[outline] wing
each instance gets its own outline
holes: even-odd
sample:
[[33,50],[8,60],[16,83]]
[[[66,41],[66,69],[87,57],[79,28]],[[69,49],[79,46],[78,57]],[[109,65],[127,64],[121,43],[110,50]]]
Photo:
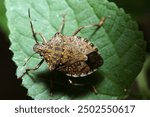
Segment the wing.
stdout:
[[[65,36],[60,33],[56,33],[53,38],[49,41],[48,41],[47,45],[50,47],[52,47],[48,49],[49,53],[45,54],[45,57],[49,66],[50,71],[56,69],[56,70],[64,72],[66,75],[74,77],[79,77],[86,76],[94,72],[98,67],[102,65],[103,61],[103,60],[98,52],[98,50],[92,43],[88,41],[83,38],[76,36]],[[59,51],[60,49],[60,53]]]
[[96,52],[93,52],[87,55],[88,59],[85,61],[72,61],[75,63],[71,63],[71,62],[67,64],[65,64],[61,66],[58,67],[57,70],[63,72],[67,75],[73,77],[83,77],[91,74],[97,70],[97,68],[103,64],[103,60],[100,55]]

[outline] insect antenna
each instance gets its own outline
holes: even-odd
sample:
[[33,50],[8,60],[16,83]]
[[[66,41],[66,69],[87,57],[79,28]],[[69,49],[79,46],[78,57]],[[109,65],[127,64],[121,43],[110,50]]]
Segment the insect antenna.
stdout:
[[36,54],[38,53],[33,53],[27,60],[23,65],[24,67],[32,57]]
[[29,19],[32,32],[33,37],[37,44],[39,44],[37,40],[35,32],[33,26],[31,19],[30,12],[30,7],[28,10],[28,15]]

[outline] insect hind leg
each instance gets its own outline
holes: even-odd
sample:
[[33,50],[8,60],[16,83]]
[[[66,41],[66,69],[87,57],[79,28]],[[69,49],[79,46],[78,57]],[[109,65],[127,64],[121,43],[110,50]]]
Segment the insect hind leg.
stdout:
[[[79,86],[83,87],[84,86],[88,86],[85,84],[79,83],[75,83],[71,80],[69,79],[68,81],[70,82],[68,83],[74,86]],[[92,90],[95,94],[96,96],[98,93],[98,92],[95,87],[96,86],[91,85],[90,86]]]

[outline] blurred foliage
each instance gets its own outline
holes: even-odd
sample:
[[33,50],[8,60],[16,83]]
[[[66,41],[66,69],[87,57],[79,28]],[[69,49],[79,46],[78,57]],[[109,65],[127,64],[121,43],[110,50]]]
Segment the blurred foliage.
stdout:
[[142,18],[140,17],[146,14],[149,14],[150,13],[150,9],[149,4],[150,6],[150,0],[135,0],[137,1],[133,0],[108,0],[114,2],[120,7],[124,8],[126,12],[132,14],[132,17],[135,17],[137,19],[138,18]]
[[150,99],[150,92],[149,87],[150,89],[149,85],[149,82],[147,81],[150,81],[150,80],[147,80],[150,78],[149,75],[148,71],[149,73],[150,63],[150,54],[147,54],[146,60],[143,66],[143,68],[137,78],[137,82],[139,87],[140,95],[142,98],[143,99]]
[[0,3],[0,31],[4,32],[4,33],[8,34],[9,31],[7,25],[7,21],[5,13],[6,11],[4,4],[4,0],[1,0]]

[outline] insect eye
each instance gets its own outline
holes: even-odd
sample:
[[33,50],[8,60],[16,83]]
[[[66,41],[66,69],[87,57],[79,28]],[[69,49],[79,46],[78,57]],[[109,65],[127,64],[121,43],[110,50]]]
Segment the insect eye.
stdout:
[[33,48],[34,51],[37,52],[40,50],[41,50],[41,45],[40,45],[36,43]]

